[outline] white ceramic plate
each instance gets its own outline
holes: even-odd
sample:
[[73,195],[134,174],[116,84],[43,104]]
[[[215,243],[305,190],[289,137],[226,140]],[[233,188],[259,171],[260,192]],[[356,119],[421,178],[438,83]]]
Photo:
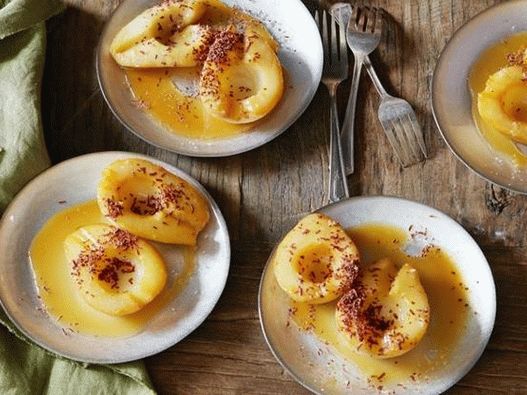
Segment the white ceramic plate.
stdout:
[[[0,300],[5,311],[18,328],[36,343],[53,352],[78,361],[98,363],[115,363],[136,360],[162,351],[180,341],[200,325],[211,312],[224,289],[230,264],[230,247],[227,227],[220,211],[210,195],[198,182],[182,171],[168,164],[142,155],[118,152],[105,152],[86,155],[63,162],[46,171],[28,184],[17,196],[5,212],[0,225]],[[131,157],[146,159],[163,167],[186,180],[201,192],[208,201],[211,213],[210,222],[199,236],[196,257],[196,268],[185,289],[153,318],[142,332],[127,338],[107,338],[84,335],[73,332],[66,336],[55,320],[42,311],[34,276],[28,257],[28,251],[33,238],[50,217],[67,207],[96,198],[96,187],[103,169],[114,160]],[[164,257],[168,267],[169,283],[183,262],[180,247],[153,243]]]
[[108,22],[102,34],[98,48],[97,65],[99,84],[107,102],[114,115],[131,131],[151,144],[179,153],[191,156],[213,157],[228,156],[244,152],[260,146],[275,138],[292,125],[306,109],[313,98],[320,83],[323,61],[322,45],[319,33],[312,17],[300,0],[223,0],[226,4],[238,7],[256,17],[263,22],[281,45],[279,56],[286,71],[286,87],[284,96],[273,112],[255,125],[254,129],[231,138],[209,140],[191,139],[169,131],[146,113],[138,110],[131,101],[132,97],[123,72],[115,62],[109,53],[109,47],[113,38],[123,26],[145,9],[159,3],[161,0],[128,0],[121,3]]
[[[495,287],[489,266],[479,247],[471,237],[458,223],[439,211],[417,203],[393,197],[359,197],[350,199],[322,208],[320,212],[325,213],[347,228],[372,223],[380,223],[407,229],[413,224],[412,234],[426,230],[426,235],[412,243],[420,251],[426,244],[433,243],[450,255],[469,290],[468,301],[470,308],[478,314],[469,314],[466,331],[460,340],[458,348],[451,353],[449,364],[427,379],[426,383],[420,381],[404,383],[406,388],[385,386],[382,393],[427,394],[438,394],[449,388],[468,372],[479,358],[487,344],[493,328],[496,310]],[[367,394],[373,391],[367,384],[367,378],[350,362],[333,353],[318,353],[327,347],[312,334],[298,329],[295,325],[287,326],[289,301],[288,297],[280,288],[268,263],[262,277],[259,295],[259,308],[262,328],[267,341],[276,358],[300,384],[318,394],[347,394],[352,387],[354,394]]]
[[448,146],[463,163],[482,177],[489,181],[520,193],[527,193],[527,168],[517,170],[508,158],[493,150],[479,132],[473,120],[471,106],[472,101],[468,81],[470,70],[483,51],[510,35],[527,30],[527,0],[516,0],[501,3],[481,13],[467,23],[457,31],[443,51],[436,66],[432,83],[432,104],[434,116],[439,129]]

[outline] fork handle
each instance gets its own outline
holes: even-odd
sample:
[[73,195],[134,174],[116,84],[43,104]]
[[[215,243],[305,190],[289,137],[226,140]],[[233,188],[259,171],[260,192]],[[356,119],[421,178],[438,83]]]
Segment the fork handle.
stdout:
[[354,128],[356,107],[360,77],[364,59],[364,55],[355,55],[354,65],[352,79],[351,89],[346,111],[341,135],[342,147],[345,169],[345,174],[348,175],[353,174],[354,170]]
[[366,55],[364,59],[364,65],[377,91],[381,97],[389,96],[388,95],[388,94],[381,82],[374,68],[368,55]]
[[349,193],[344,165],[340,134],[336,95],[336,86],[330,89],[330,155],[329,178],[329,199],[330,203],[334,203],[349,197]]

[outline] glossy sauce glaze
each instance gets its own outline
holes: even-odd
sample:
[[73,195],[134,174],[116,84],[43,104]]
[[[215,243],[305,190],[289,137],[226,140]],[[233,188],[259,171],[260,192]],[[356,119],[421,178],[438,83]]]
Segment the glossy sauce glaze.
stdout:
[[126,69],[127,79],[139,108],[147,111],[154,118],[173,132],[187,137],[204,139],[223,138],[235,135],[253,128],[253,124],[233,124],[214,117],[206,111],[203,104],[194,91],[199,75],[198,69],[192,68],[188,69],[168,68],[166,69]]
[[401,356],[388,359],[377,359],[357,352],[348,345],[347,340],[337,329],[335,315],[336,301],[326,304],[314,305],[290,301],[290,320],[303,330],[311,332],[340,355],[351,362],[367,377],[370,384],[377,387],[387,384],[400,383],[424,379],[449,363],[449,355],[456,345],[466,327],[467,318],[470,308],[467,302],[467,289],[449,256],[434,246],[427,247],[420,256],[411,257],[402,251],[408,239],[407,232],[393,227],[372,224],[354,228],[348,231],[361,253],[361,263],[364,267],[382,258],[390,258],[398,267],[408,262],[418,271],[421,282],[427,294],[430,305],[431,319],[427,332],[416,348]]
[[472,68],[469,77],[468,81],[472,96],[472,111],[475,122],[479,130],[493,150],[497,151],[509,158],[515,166],[522,167],[527,166],[527,157],[511,139],[483,121],[479,114],[477,100],[478,94],[484,90],[488,78],[493,74],[502,68],[508,65],[507,58],[508,54],[516,52],[527,45],[527,31],[510,36],[484,51]]
[[143,330],[155,314],[169,304],[185,287],[195,268],[194,250],[190,247],[183,247],[184,262],[183,269],[173,281],[169,280],[163,291],[150,303],[138,312],[124,316],[113,316],[100,312],[86,303],[80,294],[70,274],[72,265],[66,260],[63,243],[67,236],[82,226],[97,224],[108,223],[105,217],[101,214],[96,201],[90,201],[66,209],[53,216],[42,228],[34,239],[30,248],[29,255],[39,293],[39,297],[47,313],[56,319],[58,325],[62,326],[64,331],[73,331],[84,334],[108,337],[124,337],[133,335]]

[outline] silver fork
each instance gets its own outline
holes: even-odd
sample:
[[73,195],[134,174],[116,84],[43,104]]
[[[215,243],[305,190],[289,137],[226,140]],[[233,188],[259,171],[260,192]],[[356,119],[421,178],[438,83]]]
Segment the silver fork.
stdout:
[[347,27],[347,42],[353,53],[355,58],[350,95],[347,107],[342,130],[342,137],[343,155],[346,174],[348,175],[354,173],[354,128],[356,107],[358,91],[362,67],[366,56],[375,50],[380,42],[382,27],[382,19],[381,10],[374,7],[370,8],[356,6],[352,6],[352,12]]
[[[422,130],[416,118],[415,112],[409,103],[405,100],[391,96],[387,93],[379,79],[371,62],[367,54],[363,59],[365,68],[370,76],[381,98],[378,114],[379,119],[387,137],[403,167],[406,167],[423,160],[427,158],[427,151],[423,136]],[[353,9],[357,8],[356,12],[359,12],[358,7],[353,7],[347,3],[336,3],[331,8],[333,13],[339,16],[337,19],[340,25],[348,25],[353,19]],[[377,22],[382,23],[382,13],[380,13],[381,18]],[[348,36],[348,43],[351,41]],[[346,163],[346,155],[344,159]]]
[[350,196],[349,194],[344,165],[340,137],[340,132],[336,98],[337,89],[339,84],[348,77],[348,71],[349,67],[345,34],[345,30],[343,26],[339,26],[339,41],[337,41],[337,25],[334,17],[330,15],[330,25],[331,37],[328,36],[328,15],[324,9],[321,13],[318,9],[315,14],[315,19],[322,37],[324,53],[324,63],[322,81],[329,91],[330,99],[330,155],[329,178],[329,189],[328,194],[330,203],[334,203]]
[[364,64],[381,98],[381,100],[378,111],[378,117],[389,141],[396,153],[403,167],[407,167],[426,159],[427,153],[422,131],[413,108],[406,100],[389,95],[381,83],[375,70],[372,65],[368,56],[366,56]]

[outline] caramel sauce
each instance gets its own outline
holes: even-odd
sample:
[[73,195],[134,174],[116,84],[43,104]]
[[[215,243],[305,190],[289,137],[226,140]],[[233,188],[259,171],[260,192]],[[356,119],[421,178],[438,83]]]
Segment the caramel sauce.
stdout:
[[[138,102],[139,106],[144,108],[152,117],[168,128],[171,132],[184,136],[197,139],[206,139],[223,138],[239,134],[252,128],[254,124],[233,124],[214,117],[207,112],[199,97],[192,94],[192,85],[196,85],[199,77],[198,71],[194,68],[190,69],[169,68],[165,69],[125,69],[127,79],[134,96]],[[178,88],[175,81],[185,81],[185,86]]]
[[83,226],[108,222],[106,218],[101,214],[96,201],[90,201],[66,209],[56,214],[46,223],[35,237],[30,247],[29,256],[40,298],[46,311],[66,330],[70,330],[84,334],[108,337],[124,337],[136,334],[145,328],[150,320],[162,309],[168,305],[185,287],[195,268],[195,257],[193,248],[183,247],[184,263],[183,269],[173,281],[168,280],[164,290],[150,303],[138,312],[124,316],[112,316],[101,312],[88,305],[81,296],[75,283],[70,274],[71,264],[66,260],[63,243],[66,237],[79,228]]
[[505,155],[510,158],[515,166],[520,167],[527,166],[527,157],[510,138],[489,125],[481,119],[477,106],[477,100],[478,94],[484,90],[488,78],[503,67],[508,66],[507,55],[517,51],[527,45],[527,32],[523,32],[511,36],[484,51],[472,68],[469,77],[469,85],[472,96],[472,111],[475,122],[479,130],[487,141],[491,148]]
[[449,256],[438,247],[430,246],[419,256],[409,256],[402,250],[408,240],[407,232],[401,229],[384,225],[370,224],[351,229],[347,232],[356,244],[361,254],[361,265],[366,266],[382,258],[389,258],[399,267],[408,262],[418,271],[421,282],[428,296],[431,312],[431,320],[426,334],[417,347],[402,356],[388,359],[377,359],[364,354],[360,354],[350,347],[345,336],[338,331],[335,316],[336,301],[327,304],[315,305],[290,301],[291,320],[302,330],[310,331],[322,341],[331,347],[334,351],[354,365],[368,378],[369,383],[375,386],[386,384],[400,383],[426,378],[449,363],[449,356],[466,328],[467,316],[470,309],[467,303],[467,289]]

